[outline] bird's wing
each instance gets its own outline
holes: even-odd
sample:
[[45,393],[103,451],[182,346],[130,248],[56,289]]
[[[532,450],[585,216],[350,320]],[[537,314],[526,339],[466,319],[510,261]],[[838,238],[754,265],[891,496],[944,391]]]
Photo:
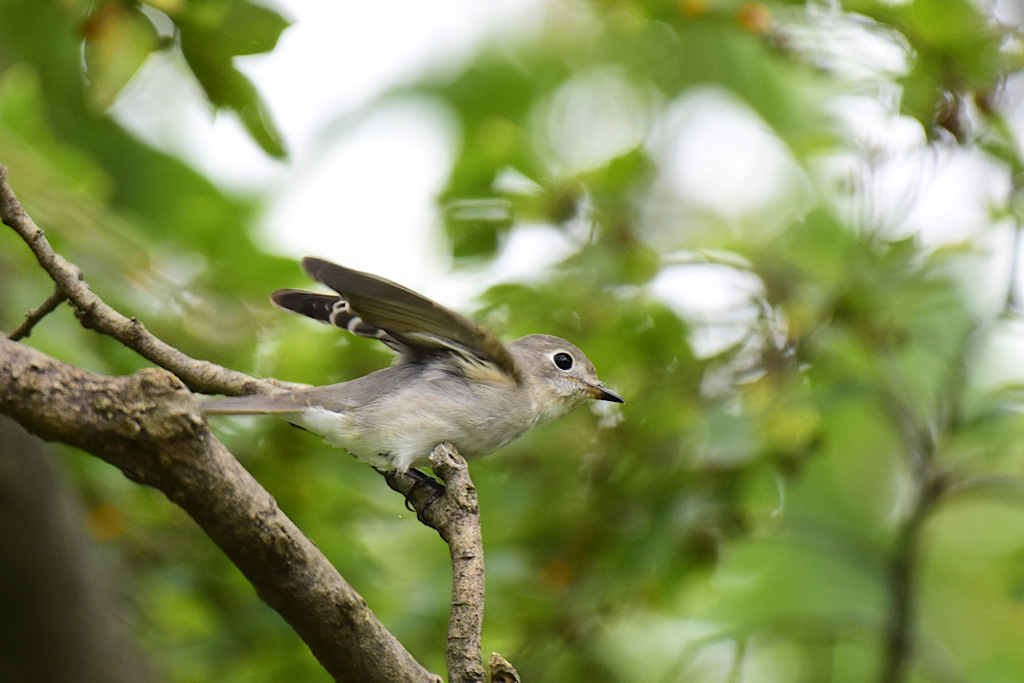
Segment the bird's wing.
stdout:
[[279,290],[272,295],[273,302],[282,307],[346,329],[360,336],[376,338],[401,353],[406,362],[448,357],[468,376],[483,379],[520,381],[520,372],[505,346],[487,330],[468,319],[409,289],[381,277],[343,267],[321,259],[307,257],[302,260],[303,268],[311,277],[335,290],[340,296],[317,294],[292,290]]
[[340,296],[332,294],[324,294],[292,289],[280,289],[272,293],[271,300],[277,306],[347,330],[355,335],[379,340],[400,353],[403,345],[397,340],[393,338],[384,330],[368,323],[352,310],[348,301]]

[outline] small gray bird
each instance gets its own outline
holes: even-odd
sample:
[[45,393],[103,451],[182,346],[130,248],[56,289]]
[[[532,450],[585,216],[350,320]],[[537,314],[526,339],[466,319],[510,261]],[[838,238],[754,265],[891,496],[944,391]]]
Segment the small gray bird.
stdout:
[[551,335],[531,334],[503,345],[486,329],[403,286],[371,274],[353,270],[319,259],[306,257],[301,264],[308,275],[336,291],[338,295],[292,290],[276,290],[270,298],[277,306],[335,325],[359,336],[376,338],[400,354],[397,364],[350,381],[271,394],[216,399],[202,403],[206,414],[274,414],[321,436],[332,445],[345,449],[358,459],[382,471],[406,472],[415,465],[425,463],[435,446],[448,441],[467,459],[483,456],[513,441],[534,426],[560,417],[590,398],[621,403],[625,400],[602,385],[590,360],[572,343]]

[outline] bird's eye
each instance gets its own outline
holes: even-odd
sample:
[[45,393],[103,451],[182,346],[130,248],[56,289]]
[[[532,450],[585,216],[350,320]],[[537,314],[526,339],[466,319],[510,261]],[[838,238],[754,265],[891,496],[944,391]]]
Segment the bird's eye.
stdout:
[[573,365],[573,358],[567,353],[561,352],[556,354],[552,357],[554,362],[557,367],[562,370],[569,370]]

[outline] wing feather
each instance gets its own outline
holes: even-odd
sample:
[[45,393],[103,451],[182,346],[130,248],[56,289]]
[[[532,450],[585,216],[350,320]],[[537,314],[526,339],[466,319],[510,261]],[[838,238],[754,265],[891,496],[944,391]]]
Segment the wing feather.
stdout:
[[[351,269],[320,259],[308,257],[302,260],[303,268],[310,276],[337,291],[349,314],[359,319],[359,325],[382,331],[384,336],[366,334],[362,336],[375,336],[394,348],[396,342],[404,347],[398,349],[411,361],[453,352],[461,356],[465,366],[479,366],[481,361],[494,364],[500,373],[516,382],[520,380],[519,369],[503,344],[487,330],[465,317],[405,287],[384,278]],[[282,290],[273,297],[279,305],[296,310],[287,304],[295,290]],[[304,305],[316,313],[321,313],[328,305],[327,300]],[[333,302],[334,307],[343,305]],[[308,315],[303,309],[297,311]]]

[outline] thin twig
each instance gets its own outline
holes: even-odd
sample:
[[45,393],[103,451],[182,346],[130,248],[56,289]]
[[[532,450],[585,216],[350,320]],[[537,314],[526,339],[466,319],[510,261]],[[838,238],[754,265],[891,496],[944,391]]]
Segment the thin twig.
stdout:
[[733,656],[728,679],[728,683],[741,683],[743,676],[743,671],[746,658],[748,643],[748,636],[743,636],[736,639],[733,652]]
[[945,483],[941,477],[925,473],[920,480],[917,499],[909,517],[902,526],[896,539],[889,565],[889,593],[890,597],[887,634],[879,683],[896,683],[906,680],[909,664],[915,653],[914,620],[916,608],[915,583],[919,569],[920,547],[923,528],[930,514],[945,491]]
[[193,359],[154,336],[136,318],[127,318],[109,306],[91,290],[82,277],[79,269],[54,251],[41,229],[26,212],[8,183],[8,169],[0,163],[0,219],[17,232],[30,248],[39,263],[55,283],[59,293],[70,301],[83,325],[114,338],[143,357],[175,374],[193,391],[204,393],[219,393],[232,395],[262,393],[295,386],[275,380],[263,380],[204,361]]
[[430,455],[431,468],[446,484],[445,494],[429,503],[423,487],[412,477],[390,473],[383,474],[390,487],[404,494],[414,507],[420,520],[437,531],[449,546],[453,570],[453,584],[446,656],[449,683],[477,683],[485,680],[481,648],[484,601],[484,559],[477,493],[471,480],[466,462],[451,444],[440,444]]
[[[945,480],[938,472],[935,463],[935,427],[909,397],[913,395],[909,382],[891,350],[887,349],[878,356],[883,374],[888,380],[890,388],[881,394],[890,405],[893,422],[902,438],[912,475],[913,495],[912,508],[898,530],[888,563],[888,582],[889,603],[879,683],[899,683],[906,679],[910,663],[915,654],[915,622],[917,577],[922,529],[938,498],[944,490]],[[946,410],[944,417],[950,419],[956,410]]]
[[1023,308],[1018,283],[1020,272],[1020,249],[1024,228],[1018,215],[1017,221],[1013,229],[1013,238],[1011,247],[1008,252],[1010,260],[1010,269],[1007,286],[1007,290],[1004,300],[1004,311],[1008,313],[1020,314]]
[[981,497],[991,500],[997,500],[1018,505],[1024,504],[1024,481],[1014,477],[997,475],[991,476],[981,476],[964,478],[950,484],[947,490],[947,500],[962,497]]
[[62,302],[66,300],[66,297],[58,288],[38,307],[28,313],[25,320],[13,331],[8,335],[8,339],[15,341],[28,337],[35,325],[39,322],[47,315],[55,310]]

